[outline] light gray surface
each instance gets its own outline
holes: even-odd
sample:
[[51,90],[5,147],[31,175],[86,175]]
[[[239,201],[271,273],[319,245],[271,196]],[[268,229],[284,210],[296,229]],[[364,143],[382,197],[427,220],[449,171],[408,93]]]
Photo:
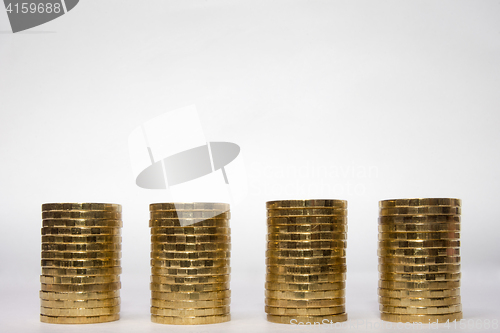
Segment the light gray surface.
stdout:
[[[366,1],[180,2],[150,1],[146,2],[86,0],[65,16],[22,34],[10,34],[6,13],[0,9],[0,220],[4,231],[0,251],[0,322],[11,331],[67,331],[66,327],[38,323],[38,283],[40,252],[40,205],[45,202],[116,202],[124,206],[122,320],[115,324],[91,326],[97,331],[167,330],[180,331],[238,330],[285,330],[290,328],[265,322],[264,311],[265,200],[300,198],[336,198],[349,200],[348,281],[348,308],[350,319],[377,319],[377,200],[410,197],[457,197],[463,199],[462,231],[463,303],[466,319],[499,319],[498,286],[500,282],[497,204],[500,193],[498,144],[500,95],[500,4],[496,1]],[[127,148],[128,133],[145,121],[167,111],[196,103],[207,141],[232,141],[241,147],[248,175],[249,191],[246,203],[232,207],[233,322],[211,327],[164,327],[148,323],[149,232],[148,227],[148,203],[168,200],[166,193],[140,189],[134,185]],[[89,327],[71,326],[75,332]]]

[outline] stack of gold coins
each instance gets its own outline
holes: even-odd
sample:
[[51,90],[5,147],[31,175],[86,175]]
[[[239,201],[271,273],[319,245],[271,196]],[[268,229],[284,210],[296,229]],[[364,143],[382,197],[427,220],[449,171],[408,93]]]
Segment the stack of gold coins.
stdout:
[[397,322],[443,322],[462,319],[462,312],[460,296],[460,259],[459,248],[461,201],[457,199],[441,198],[429,199],[410,199],[384,200],[379,203],[379,268],[380,276],[378,293],[382,320]]
[[151,304],[151,320],[156,323],[185,325],[222,323],[230,320],[230,248],[229,205],[220,203],[159,203],[150,205],[150,220],[152,247],[151,258],[152,273],[151,280],[152,299]]
[[266,305],[267,321],[286,324],[324,324],[348,320],[345,308],[346,241],[347,235],[347,202],[342,200],[285,200],[267,202],[267,221],[268,229],[266,261],[267,268],[266,283]]
[[121,214],[121,206],[116,204],[82,203],[53,203],[42,205],[42,241],[41,264],[42,268],[40,297],[41,301],[41,311],[40,320],[47,323],[70,324],[101,323],[118,320],[120,308],[120,286],[121,229],[122,225]]

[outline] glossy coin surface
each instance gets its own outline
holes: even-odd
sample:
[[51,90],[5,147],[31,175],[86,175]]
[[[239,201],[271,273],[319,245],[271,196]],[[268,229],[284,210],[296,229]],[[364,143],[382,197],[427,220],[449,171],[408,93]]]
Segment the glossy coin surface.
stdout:
[[103,299],[74,300],[76,301],[70,300],[47,300],[41,299],[41,306],[49,308],[99,308],[120,305],[120,297]]
[[328,307],[314,308],[292,308],[274,307],[266,305],[265,308],[265,312],[272,315],[291,316],[313,316],[332,315],[345,313],[345,307],[344,305]]
[[316,325],[332,323],[347,321],[347,314],[342,314],[333,315],[317,316],[286,316],[272,315],[268,314],[267,319],[269,322],[285,324],[302,325]]
[[402,315],[389,313],[385,313],[381,312],[381,319],[385,321],[396,322],[424,323],[434,322],[443,323],[449,321],[451,322],[457,320],[457,321],[462,320],[463,316],[462,312],[458,312],[454,313],[437,315]]
[[336,208],[347,208],[347,201],[343,200],[327,199],[312,199],[308,200],[284,200],[270,201],[266,202],[266,209],[275,209],[304,208],[325,208],[329,207]]
[[176,325],[198,325],[213,324],[227,322],[231,320],[230,314],[223,315],[209,316],[187,317],[165,316],[151,315],[151,321],[155,323],[163,324]]
[[432,307],[428,306],[424,307],[394,306],[383,305],[379,305],[379,309],[381,312],[397,314],[428,314],[426,315],[433,314],[446,314],[458,312],[462,312],[462,306],[459,304],[455,305],[439,306]]
[[228,298],[232,295],[230,290],[223,290],[225,291],[202,292],[182,293],[162,292],[156,291],[152,291],[151,295],[153,299],[178,301],[201,300],[214,300]]
[[168,316],[193,317],[223,315],[229,314],[230,310],[229,306],[214,307],[206,308],[202,308],[188,309],[182,308],[178,309],[168,308],[160,308],[152,306],[151,309],[151,315]]
[[461,207],[461,200],[454,198],[412,198],[410,199],[397,199],[383,200],[379,202],[379,207],[393,207],[404,206],[402,207],[411,206],[409,207],[416,206],[448,206]]
[[69,301],[81,301],[101,299],[105,299],[116,298],[120,296],[120,290],[115,291],[99,292],[54,292],[40,291],[40,297],[42,300]]
[[40,321],[45,323],[62,324],[82,324],[101,323],[114,321],[119,320],[120,317],[119,314],[112,314],[114,315],[91,316],[72,316],[74,317],[68,316],[52,316],[40,315]]
[[378,288],[378,296],[401,298],[434,298],[453,297],[460,296],[460,288],[450,289],[414,289],[388,289]]

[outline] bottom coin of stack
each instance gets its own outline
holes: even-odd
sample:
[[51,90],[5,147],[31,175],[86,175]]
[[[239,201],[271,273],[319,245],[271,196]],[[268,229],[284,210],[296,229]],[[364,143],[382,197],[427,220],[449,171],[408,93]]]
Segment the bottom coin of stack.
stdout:
[[40,297],[41,301],[41,309],[40,320],[47,323],[70,324],[100,323],[118,320],[120,309],[120,280],[119,275],[121,271],[120,263],[121,249],[121,206],[113,204],[77,203],[63,203],[59,204],[42,204],[42,268]]
[[269,322],[287,324],[322,324],[346,321],[347,317],[345,309],[346,238],[347,232],[347,202],[342,200],[286,200],[266,202],[268,230],[266,260],[267,269],[265,310]]
[[444,322],[462,319],[462,311],[460,295],[460,209],[461,203],[459,199],[438,198],[430,199],[409,199],[385,200],[380,202],[379,233],[379,267],[380,277],[378,293],[382,320],[397,322]]
[[151,283],[152,298],[151,303],[151,320],[156,323],[181,325],[212,324],[230,321],[230,250],[229,205],[216,203],[162,203],[150,205],[151,218],[150,222],[152,242],[151,261],[152,270]]

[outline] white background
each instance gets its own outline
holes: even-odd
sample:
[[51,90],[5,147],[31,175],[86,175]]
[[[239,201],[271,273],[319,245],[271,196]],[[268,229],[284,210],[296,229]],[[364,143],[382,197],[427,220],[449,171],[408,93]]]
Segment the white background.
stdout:
[[[265,250],[266,226],[264,201],[277,199],[334,198],[349,200],[349,220],[347,309],[352,326],[363,319],[379,326],[377,296],[377,203],[381,199],[415,197],[457,197],[463,199],[462,232],[462,298],[464,317],[472,320],[500,319],[500,276],[498,202],[500,195],[499,123],[500,99],[500,1],[108,1],[86,0],[61,18],[22,33],[12,34],[5,11],[0,8],[0,215],[2,238],[0,253],[0,324],[3,331],[67,332],[69,327],[39,323],[39,299],[41,203],[49,202],[110,202],[123,204],[122,320],[108,324],[71,326],[71,330],[170,332],[243,331],[285,331],[293,328],[266,322],[264,310]],[[135,186],[129,160],[127,142],[129,133],[145,121],[167,111],[196,103],[207,140],[236,142],[242,149],[250,188],[246,203],[232,207],[232,321],[221,325],[181,327],[152,324],[149,318],[149,254],[148,203],[168,200],[164,192],[143,190]],[[360,330],[377,331],[360,324]]]

